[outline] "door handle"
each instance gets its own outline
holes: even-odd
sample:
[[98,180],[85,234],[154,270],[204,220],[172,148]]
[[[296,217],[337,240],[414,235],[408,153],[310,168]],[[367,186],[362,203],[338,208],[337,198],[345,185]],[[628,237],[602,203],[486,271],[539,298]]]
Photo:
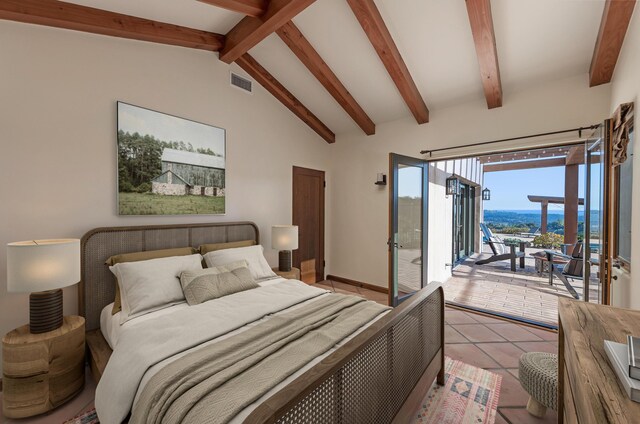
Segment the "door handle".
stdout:
[[397,242],[392,242],[390,238],[387,242],[387,244],[390,248],[392,247],[399,248],[403,248],[403,246],[398,244]]

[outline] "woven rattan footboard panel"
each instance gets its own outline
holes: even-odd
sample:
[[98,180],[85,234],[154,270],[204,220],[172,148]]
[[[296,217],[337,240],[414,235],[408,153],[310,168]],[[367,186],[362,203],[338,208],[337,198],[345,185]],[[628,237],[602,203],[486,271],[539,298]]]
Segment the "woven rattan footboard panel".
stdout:
[[391,423],[420,379],[428,368],[435,370],[434,375],[443,371],[444,294],[440,286],[426,288],[384,318],[378,327],[360,338],[356,338],[268,400],[252,414],[246,422],[275,422],[283,424],[303,423],[380,424]]
[[254,240],[260,244],[258,227],[252,222],[215,223],[121,227],[107,227],[91,230],[83,236],[81,244],[82,266],[79,290],[79,312],[86,320],[86,331],[97,330],[100,326],[100,312],[105,306],[114,301],[115,293],[115,280],[105,263],[106,259],[116,254],[191,246],[197,248],[202,244],[228,242],[246,240]]

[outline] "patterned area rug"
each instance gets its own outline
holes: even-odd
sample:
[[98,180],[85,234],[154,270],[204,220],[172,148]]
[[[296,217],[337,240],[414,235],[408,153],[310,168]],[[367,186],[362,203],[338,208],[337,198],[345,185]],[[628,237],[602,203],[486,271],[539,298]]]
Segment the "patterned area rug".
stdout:
[[93,409],[89,410],[82,414],[69,420],[64,422],[63,424],[98,424],[99,421],[94,407]]
[[412,424],[445,424],[495,423],[502,377],[488,371],[445,357],[445,386],[440,386],[435,383],[423,401],[422,406]]

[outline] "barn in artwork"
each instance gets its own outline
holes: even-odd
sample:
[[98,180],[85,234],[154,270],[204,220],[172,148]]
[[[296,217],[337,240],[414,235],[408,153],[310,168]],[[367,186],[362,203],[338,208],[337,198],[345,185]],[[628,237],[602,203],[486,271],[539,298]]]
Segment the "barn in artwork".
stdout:
[[225,157],[186,151],[164,148],[161,158],[162,173],[152,180],[152,193],[164,195],[180,195],[225,196]]

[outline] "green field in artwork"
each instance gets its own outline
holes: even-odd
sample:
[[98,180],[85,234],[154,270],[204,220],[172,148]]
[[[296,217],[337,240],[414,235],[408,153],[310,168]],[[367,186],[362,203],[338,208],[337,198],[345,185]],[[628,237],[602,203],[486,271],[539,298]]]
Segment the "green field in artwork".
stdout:
[[120,215],[171,215],[194,214],[221,214],[225,213],[225,197],[220,196],[216,197],[210,196],[182,195],[171,196],[148,193],[119,192],[119,211]]

